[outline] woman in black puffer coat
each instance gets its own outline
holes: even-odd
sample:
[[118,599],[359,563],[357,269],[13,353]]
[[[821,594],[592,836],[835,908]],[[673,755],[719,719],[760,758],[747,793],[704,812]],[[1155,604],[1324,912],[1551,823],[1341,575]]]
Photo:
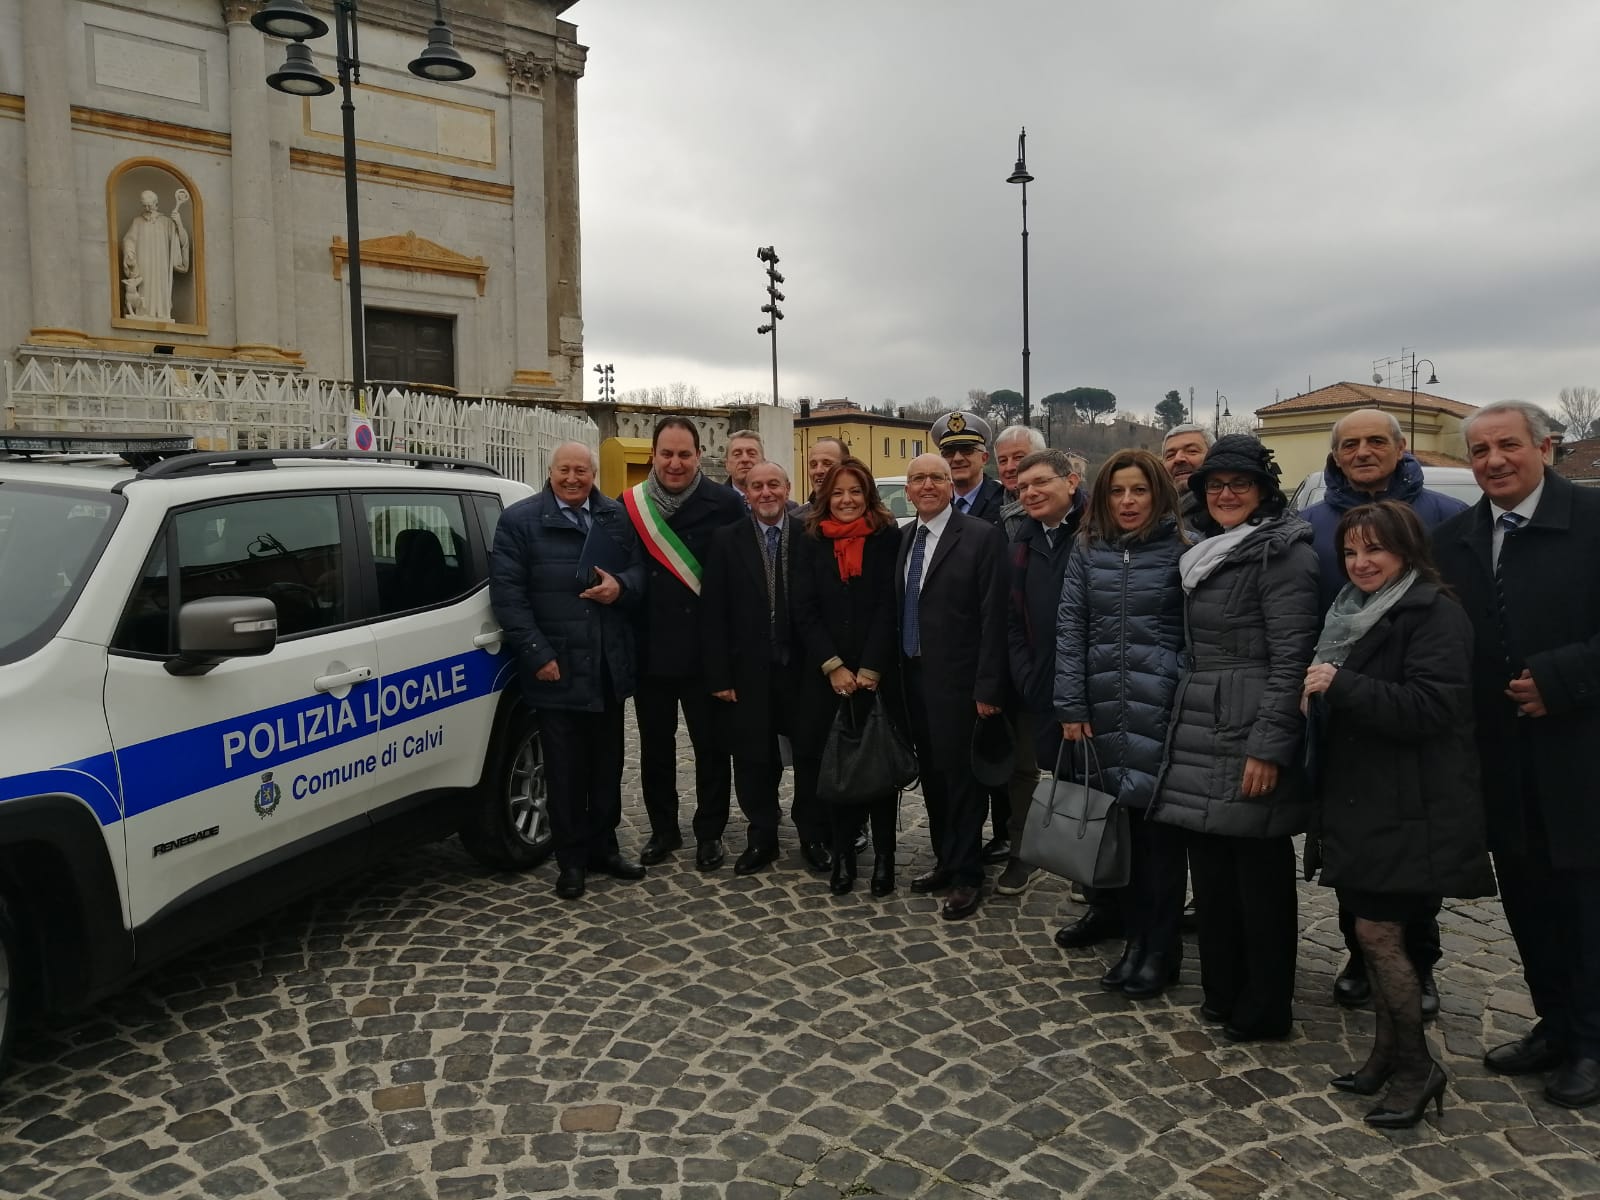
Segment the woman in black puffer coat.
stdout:
[[1436,910],[1442,898],[1493,895],[1474,740],[1470,678],[1472,625],[1464,610],[1440,588],[1422,525],[1408,504],[1386,501],[1349,509],[1339,522],[1333,543],[1349,582],[1333,602],[1303,685],[1304,705],[1311,715],[1318,801],[1306,850],[1307,877],[1320,865],[1323,884],[1336,887],[1341,906],[1355,917],[1355,931],[1373,988],[1377,1037],[1362,1068],[1331,1080],[1336,1089],[1370,1096],[1389,1084],[1384,1102],[1367,1115],[1368,1123],[1389,1128],[1413,1125],[1430,1099],[1441,1104],[1446,1075],[1432,1059],[1423,1030],[1420,980],[1404,945],[1404,923]]
[[1101,469],[1080,539],[1067,565],[1059,609],[1054,707],[1065,738],[1075,743],[1087,738],[1102,773],[1097,784],[1130,810],[1133,850],[1130,883],[1116,894],[1127,940],[1122,956],[1101,978],[1102,985],[1136,999],[1155,997],[1178,975],[1182,948],[1180,926],[1187,878],[1183,832],[1145,819],[1153,800],[1181,666],[1183,635],[1183,596],[1177,564],[1188,543],[1181,520],[1179,495],[1160,461],[1144,450],[1127,450],[1114,455]]
[[1301,684],[1320,628],[1318,565],[1309,524],[1286,513],[1271,452],[1248,434],[1219,438],[1188,483],[1206,507],[1200,528],[1209,535],[1180,559],[1190,664],[1180,684],[1153,818],[1187,831],[1196,908],[1205,1019],[1223,1022],[1225,1036],[1235,1041],[1286,1037],[1290,1032],[1298,934],[1293,836],[1306,828],[1310,803],[1300,767],[1304,723],[1299,706]]

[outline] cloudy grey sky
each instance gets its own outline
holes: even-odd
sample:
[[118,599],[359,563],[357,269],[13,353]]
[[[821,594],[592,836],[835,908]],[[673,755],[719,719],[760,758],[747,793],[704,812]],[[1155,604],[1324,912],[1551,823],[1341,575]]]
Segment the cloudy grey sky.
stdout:
[[1562,385],[1600,383],[1600,4],[1585,0],[1407,2],[948,0],[582,0],[567,13],[591,51],[579,101],[587,361],[614,363],[619,390],[685,380],[707,393],[771,389],[767,339],[755,335],[765,282],[755,247],[775,244],[788,282],[778,348],[781,394],[908,402],[1021,385],[1020,188],[1007,185],[1020,125],[1028,128],[1033,397],[1083,384],[1111,388],[1124,408],[1147,410],[1174,386],[1208,412],[1219,388],[1237,413],[1335,381],[1370,379],[1373,361],[1411,347],[1437,365],[1440,394],[1475,403],[1515,396],[1552,404]]

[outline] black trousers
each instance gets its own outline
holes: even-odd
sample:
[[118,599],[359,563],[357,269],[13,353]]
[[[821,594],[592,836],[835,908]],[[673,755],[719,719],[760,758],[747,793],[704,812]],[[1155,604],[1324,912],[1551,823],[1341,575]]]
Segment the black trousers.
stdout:
[[1225,1015],[1232,1026],[1256,1035],[1281,1036],[1290,1032],[1298,935],[1295,863],[1292,839],[1235,837],[1212,834],[1190,834],[1189,843],[1190,868],[1197,911],[1202,986],[1207,1006]]
[[1560,870],[1553,865],[1531,780],[1526,789],[1527,843],[1520,852],[1496,851],[1493,856],[1504,911],[1519,952],[1530,996],[1540,1019],[1538,1031],[1573,1057],[1600,1058],[1600,870]]
[[898,814],[898,795],[892,795],[866,804],[836,804],[830,807],[828,814],[831,826],[833,854],[837,857],[855,855],[855,839],[859,831],[870,821],[873,857],[894,856],[896,848],[896,822]]
[[929,824],[930,837],[939,869],[949,872],[955,886],[982,887],[984,875],[981,853],[988,802],[987,791],[974,780],[969,763],[963,766],[942,765],[937,751],[944,748],[934,746],[929,728],[920,661],[914,658],[903,660],[907,705]]
[[586,867],[619,851],[616,831],[621,819],[621,776],[624,753],[624,705],[613,698],[600,713],[550,709],[538,709],[555,859],[561,867]]
[[[1419,972],[1431,970],[1442,956],[1438,918],[1439,906],[1435,904],[1431,912],[1404,923],[1404,942],[1408,957]],[[1354,932],[1355,916],[1341,904],[1338,911],[1339,927],[1351,956],[1360,960],[1361,951]]]
[[1115,890],[1117,907],[1122,915],[1126,940],[1143,945],[1147,951],[1174,953],[1180,949],[1182,916],[1188,883],[1188,839],[1184,831],[1170,825],[1147,819],[1142,811],[1132,810],[1129,815],[1132,838],[1131,875],[1127,886]]
[[718,710],[720,702],[713,700],[699,676],[666,677],[644,676],[639,679],[634,698],[640,743],[641,786],[652,833],[665,836],[679,835],[679,802],[677,786],[677,744],[678,710],[681,705],[694,753],[696,804],[692,830],[697,841],[721,838],[730,815],[731,773],[728,748]]

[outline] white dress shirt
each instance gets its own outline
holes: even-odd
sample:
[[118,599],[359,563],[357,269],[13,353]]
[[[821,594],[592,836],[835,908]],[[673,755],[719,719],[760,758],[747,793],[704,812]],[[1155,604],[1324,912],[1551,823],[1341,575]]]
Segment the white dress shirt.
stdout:
[[[923,561],[923,576],[925,580],[928,568],[932,561],[938,542],[949,522],[953,510],[951,506],[946,506],[939,514],[927,521],[918,520],[916,528],[927,528]],[[909,578],[911,551],[908,551],[902,577],[904,582]],[[914,531],[913,535],[913,546],[916,535]]]
[[1500,555],[1507,530],[1500,524],[1500,519],[1506,512],[1512,512],[1523,518],[1524,524],[1533,517],[1540,501],[1545,484],[1542,478],[1532,493],[1512,509],[1503,509],[1491,501],[1491,531],[1492,535],[1491,554],[1492,566],[1497,570]]

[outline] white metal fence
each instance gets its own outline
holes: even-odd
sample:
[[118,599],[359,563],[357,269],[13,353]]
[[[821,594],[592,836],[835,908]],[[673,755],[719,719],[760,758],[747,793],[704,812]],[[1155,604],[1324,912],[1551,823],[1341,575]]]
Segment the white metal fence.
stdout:
[[[349,385],[303,375],[189,369],[178,365],[32,359],[5,363],[5,392],[0,428],[23,427],[61,432],[181,432],[193,435],[200,450],[306,448],[345,437],[352,401]],[[552,448],[567,440],[598,448],[598,428],[586,418],[489,399],[470,400],[382,388],[368,403],[378,448],[486,461],[504,475],[538,486],[544,481]]]

